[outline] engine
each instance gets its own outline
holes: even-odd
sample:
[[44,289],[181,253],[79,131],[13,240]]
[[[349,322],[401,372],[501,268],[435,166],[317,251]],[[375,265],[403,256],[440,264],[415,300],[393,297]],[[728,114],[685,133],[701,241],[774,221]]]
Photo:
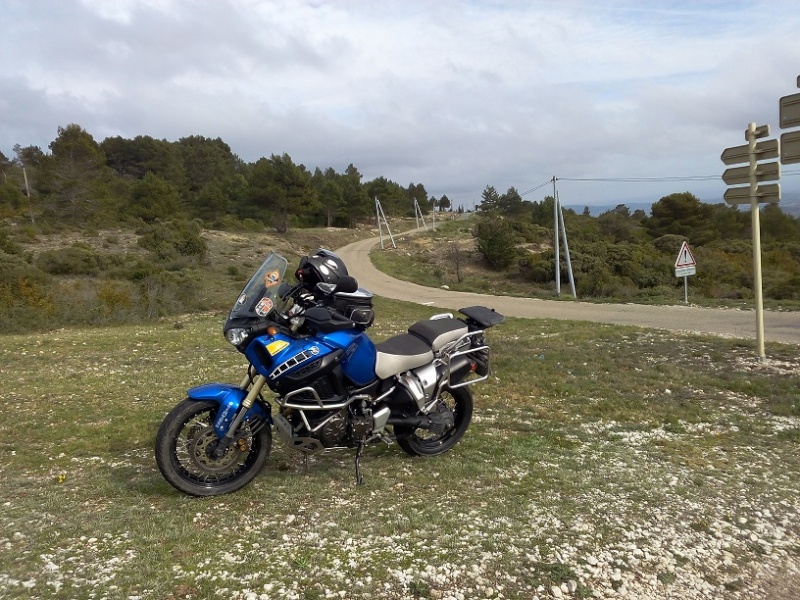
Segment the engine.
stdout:
[[313,452],[336,447],[355,447],[360,440],[364,440],[372,434],[375,422],[370,410],[354,409],[353,404],[338,411],[319,411],[292,409],[282,409],[275,420],[279,433],[286,439],[291,440],[290,445],[307,452]]

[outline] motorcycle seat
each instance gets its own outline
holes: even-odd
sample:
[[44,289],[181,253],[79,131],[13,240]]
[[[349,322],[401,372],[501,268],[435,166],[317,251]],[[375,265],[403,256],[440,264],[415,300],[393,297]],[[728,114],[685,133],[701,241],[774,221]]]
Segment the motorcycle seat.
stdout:
[[376,345],[376,360],[375,373],[381,379],[387,379],[394,375],[426,365],[433,360],[433,353],[428,343],[415,335],[407,334],[401,334]]
[[438,352],[446,345],[457,340],[469,332],[466,324],[459,320],[451,318],[436,319],[420,321],[414,324],[408,329],[409,333],[419,337],[427,343],[434,352]]

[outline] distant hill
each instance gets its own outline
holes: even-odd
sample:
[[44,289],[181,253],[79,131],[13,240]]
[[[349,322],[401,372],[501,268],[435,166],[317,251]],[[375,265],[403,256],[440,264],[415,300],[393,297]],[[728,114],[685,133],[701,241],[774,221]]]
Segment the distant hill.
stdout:
[[782,201],[779,205],[782,211],[786,214],[791,215],[795,217],[800,217],[800,203],[790,203],[784,204]]

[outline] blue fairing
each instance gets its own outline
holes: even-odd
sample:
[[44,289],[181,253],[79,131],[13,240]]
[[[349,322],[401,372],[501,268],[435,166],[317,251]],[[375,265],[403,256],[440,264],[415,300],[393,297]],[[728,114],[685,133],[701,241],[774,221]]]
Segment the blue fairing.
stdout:
[[365,385],[375,380],[376,351],[373,343],[364,332],[353,330],[346,330],[315,336],[296,338],[280,333],[271,336],[267,335],[257,337],[250,343],[245,351],[245,355],[258,372],[268,378],[271,383],[286,375],[301,369],[314,360],[341,349],[345,353],[342,362],[342,371],[354,384]]
[[[216,434],[221,438],[225,436],[233,419],[240,407],[242,402],[247,395],[247,391],[235,385],[218,383],[209,383],[189,389],[187,394],[190,399],[199,401],[210,400],[218,403],[220,407],[214,425]],[[255,403],[246,413],[245,418],[258,417],[265,418],[271,425],[272,421],[270,416],[259,403]]]
[[341,331],[324,335],[324,341],[333,348],[340,348],[346,352],[342,364],[342,368],[345,375],[358,385],[365,385],[373,381],[376,377],[375,373],[376,355],[375,346],[364,332],[352,331]]

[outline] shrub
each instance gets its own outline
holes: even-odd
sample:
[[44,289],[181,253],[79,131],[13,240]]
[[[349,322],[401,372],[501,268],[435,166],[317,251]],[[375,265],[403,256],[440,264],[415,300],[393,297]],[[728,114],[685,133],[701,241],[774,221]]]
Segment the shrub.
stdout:
[[20,254],[20,249],[19,245],[14,242],[10,237],[7,229],[3,228],[0,228],[0,251],[4,252],[7,254]]
[[83,246],[73,246],[60,249],[43,251],[36,260],[36,266],[44,272],[54,275],[97,275],[100,270],[100,261],[95,252]]
[[53,313],[55,306],[51,291],[52,283],[50,278],[36,267],[25,262],[21,257],[0,252],[0,329],[7,332],[23,331],[32,327],[38,327]]
[[512,227],[505,220],[496,218],[482,220],[476,227],[475,234],[478,239],[478,250],[491,266],[502,269],[506,268],[513,263],[517,255],[515,244],[515,234]]
[[170,222],[161,222],[150,225],[139,231],[141,236],[138,241],[138,245],[150,251],[161,261],[173,260],[179,256],[192,257],[202,263],[205,259],[208,248],[201,236],[201,228],[198,223],[190,221],[172,221]]
[[765,296],[779,300],[800,300],[800,276],[796,275],[772,285],[765,291]]

